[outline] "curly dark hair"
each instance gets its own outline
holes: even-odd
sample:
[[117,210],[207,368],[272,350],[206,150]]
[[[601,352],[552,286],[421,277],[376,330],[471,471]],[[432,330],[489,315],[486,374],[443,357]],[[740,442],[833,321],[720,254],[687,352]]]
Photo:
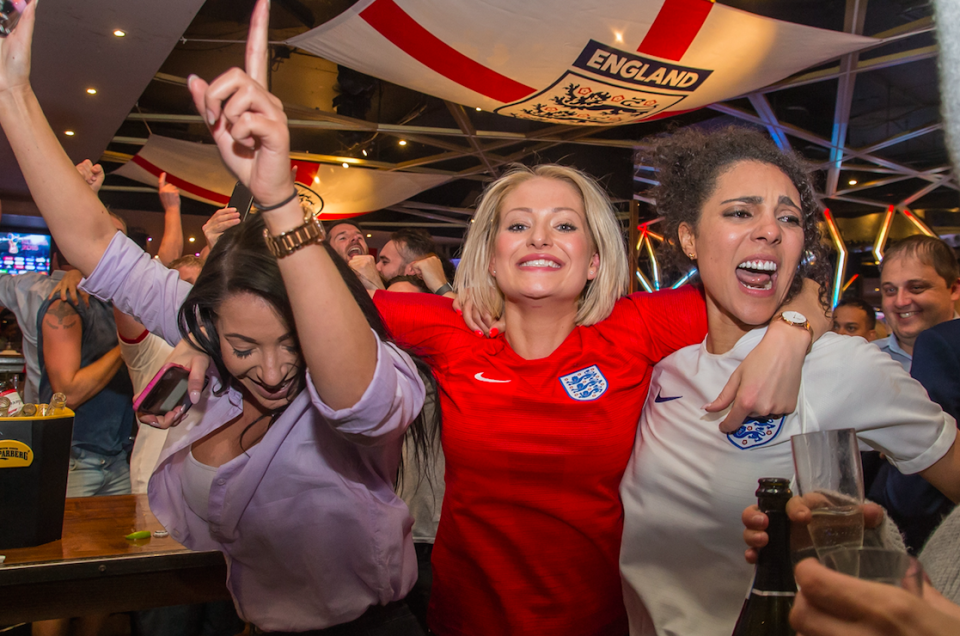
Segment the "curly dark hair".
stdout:
[[802,159],[793,153],[781,151],[770,138],[754,129],[735,126],[730,126],[719,130],[706,132],[692,128],[686,128],[656,139],[650,147],[639,153],[641,162],[657,168],[659,184],[650,191],[656,202],[657,213],[663,217],[664,240],[658,254],[664,269],[684,274],[694,264],[679,245],[678,228],[682,222],[697,227],[703,205],[715,190],[717,178],[734,164],[741,161],[755,161],[776,166],[790,179],[799,192],[805,253],[799,270],[790,287],[788,299],[800,292],[803,277],[819,282],[821,301],[826,305],[830,284],[830,267],[826,250],[822,244],[819,225],[823,220],[822,208],[816,196],[809,172]]

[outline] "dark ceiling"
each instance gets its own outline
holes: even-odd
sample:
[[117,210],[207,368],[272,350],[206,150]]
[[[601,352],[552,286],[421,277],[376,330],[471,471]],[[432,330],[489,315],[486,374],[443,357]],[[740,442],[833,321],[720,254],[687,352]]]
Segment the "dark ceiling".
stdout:
[[[393,208],[361,217],[366,228],[389,230],[400,224],[424,224],[435,236],[461,237],[472,206],[484,183],[504,160],[564,162],[575,165],[602,179],[625,212],[631,200],[643,200],[646,184],[634,163],[635,148],[646,138],[677,126],[755,125],[783,131],[791,147],[818,167],[818,186],[830,195],[824,202],[842,219],[876,214],[892,203],[919,210],[928,223],[945,232],[957,227],[958,195],[940,125],[936,46],[930,2],[915,0],[821,0],[721,0],[723,4],[768,17],[838,31],[849,30],[847,12],[861,12],[864,36],[901,37],[852,57],[850,75],[840,73],[842,60],[833,60],[756,93],[676,117],[648,123],[578,131],[459,107],[387,82],[355,73],[279,43],[333,18],[355,2],[348,0],[274,0],[271,11],[272,90],[285,102],[290,119],[354,121],[356,132],[293,128],[292,151],[311,153],[332,162],[345,155],[373,163],[373,169],[392,168],[451,173],[456,178]],[[150,132],[186,140],[209,141],[205,127],[175,115],[195,115],[182,79],[192,72],[209,79],[243,61],[243,46],[252,0],[206,0],[116,131],[102,158],[109,171],[137,151]],[[120,209],[161,210],[156,195],[138,183],[109,175],[101,198]],[[471,149],[471,137],[418,134],[418,127],[526,133],[531,139],[500,141],[480,140],[483,156]],[[842,169],[830,175],[831,139],[844,111],[837,100],[850,104]],[[210,215],[212,207],[189,200],[184,207],[186,214]],[[365,122],[391,125],[389,131],[363,130]],[[641,202],[641,217],[650,217],[653,209]],[[587,136],[572,142],[560,142],[574,134]],[[760,112],[765,98],[770,115]],[[853,244],[864,238],[851,236]]]

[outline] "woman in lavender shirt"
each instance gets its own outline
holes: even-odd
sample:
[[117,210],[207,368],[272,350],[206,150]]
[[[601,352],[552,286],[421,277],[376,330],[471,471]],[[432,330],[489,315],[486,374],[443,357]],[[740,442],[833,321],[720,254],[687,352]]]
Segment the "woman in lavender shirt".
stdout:
[[[228,585],[241,616],[265,632],[301,632],[335,627],[335,634],[421,634],[418,624],[400,602],[413,585],[417,570],[409,512],[393,490],[404,432],[421,408],[425,391],[411,358],[387,342],[370,300],[352,273],[316,239],[294,193],[289,164],[289,134],[279,101],[265,90],[268,2],[260,0],[252,18],[246,73],[234,68],[210,84],[191,76],[189,85],[199,112],[204,113],[226,164],[254,194],[262,213],[221,237],[193,290],[116,231],[102,205],[76,171],[46,121],[29,83],[30,47],[36,3],[27,4],[17,31],[0,42],[0,124],[13,148],[35,200],[66,257],[88,277],[86,289],[131,314],[173,345],[185,335],[213,360],[205,390],[200,367],[193,368],[191,383],[192,410],[167,414],[159,426],[174,425],[148,489],[152,510],[176,539],[193,550],[222,550],[229,566]],[[294,249],[273,257],[264,241],[299,228]]]

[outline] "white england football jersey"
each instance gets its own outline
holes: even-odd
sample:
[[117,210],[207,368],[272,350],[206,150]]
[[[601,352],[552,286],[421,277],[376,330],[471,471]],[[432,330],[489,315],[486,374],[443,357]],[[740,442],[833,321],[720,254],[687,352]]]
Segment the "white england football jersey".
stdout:
[[722,355],[709,354],[704,344],[685,347],[655,365],[632,456],[621,486],[625,520],[620,562],[631,635],[727,636],[731,633],[751,580],[753,567],[744,562],[741,511],[756,500],[757,480],[762,477],[794,477],[790,436],[823,429],[856,428],[860,442],[885,453],[903,473],[914,473],[931,466],[949,450],[957,434],[955,421],[927,398],[925,390],[888,356],[865,340],[828,333],[818,340],[805,362],[797,412],[785,417],[759,421],[749,420],[735,434],[723,435],[717,427],[725,414],[708,414],[701,408],[715,398],[741,361],[760,341],[766,329],[755,330],[744,336],[732,350]]

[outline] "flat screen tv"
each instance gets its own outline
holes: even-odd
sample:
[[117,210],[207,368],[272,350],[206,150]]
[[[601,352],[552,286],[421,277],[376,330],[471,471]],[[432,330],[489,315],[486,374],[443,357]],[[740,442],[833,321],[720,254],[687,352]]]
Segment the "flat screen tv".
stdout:
[[8,232],[0,231],[0,273],[15,274],[21,274],[29,272],[36,272],[49,275],[50,271],[51,239],[50,235],[18,232]]

